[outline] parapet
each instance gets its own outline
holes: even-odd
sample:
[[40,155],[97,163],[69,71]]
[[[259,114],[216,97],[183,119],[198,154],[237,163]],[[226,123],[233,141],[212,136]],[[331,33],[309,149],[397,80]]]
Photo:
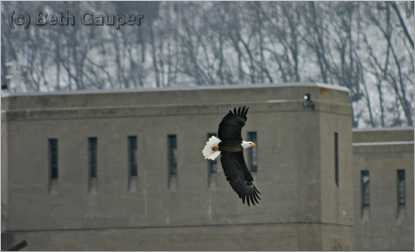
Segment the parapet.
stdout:
[[313,99],[318,99],[328,101],[343,95],[342,103],[348,101],[343,99],[348,93],[347,89],[336,86],[324,84],[298,83],[290,83],[292,84],[270,85],[255,85],[247,86],[237,85],[185,88],[151,88],[120,90],[108,90],[61,92],[35,93],[18,93],[5,95],[2,97],[3,103],[3,107],[9,110],[24,109],[40,109],[80,107],[115,106],[144,106],[174,104],[187,104],[189,105],[202,104],[242,102],[252,102],[268,100],[277,100],[302,99],[305,92],[311,93]]

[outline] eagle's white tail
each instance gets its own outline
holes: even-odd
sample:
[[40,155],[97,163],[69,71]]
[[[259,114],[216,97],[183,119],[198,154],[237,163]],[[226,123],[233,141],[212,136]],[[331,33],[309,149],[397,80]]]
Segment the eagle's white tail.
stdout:
[[205,159],[215,160],[220,154],[221,152],[218,150],[214,150],[213,146],[214,147],[218,146],[218,145],[221,141],[220,139],[214,136],[211,136],[204,147],[202,151],[202,153]]

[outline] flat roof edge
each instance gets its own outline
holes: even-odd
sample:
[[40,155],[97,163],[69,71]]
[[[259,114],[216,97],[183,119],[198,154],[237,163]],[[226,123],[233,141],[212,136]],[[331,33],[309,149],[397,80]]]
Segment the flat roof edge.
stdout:
[[38,96],[61,95],[69,95],[92,94],[101,94],[124,93],[134,93],[157,92],[180,91],[190,91],[213,90],[223,90],[246,89],[268,88],[301,87],[317,87],[330,89],[349,93],[348,89],[340,86],[321,83],[304,83],[300,82],[298,83],[287,83],[272,85],[223,85],[207,86],[185,87],[174,87],[152,88],[144,88],[122,89],[89,90],[62,91],[42,92],[29,92],[7,93],[2,93],[1,97],[8,97],[31,96]]
[[389,141],[385,142],[364,142],[352,143],[352,146],[380,146],[397,145],[414,145],[414,141]]
[[369,132],[392,131],[414,131],[414,128],[412,127],[392,127],[390,128],[355,128],[351,131],[356,132]]

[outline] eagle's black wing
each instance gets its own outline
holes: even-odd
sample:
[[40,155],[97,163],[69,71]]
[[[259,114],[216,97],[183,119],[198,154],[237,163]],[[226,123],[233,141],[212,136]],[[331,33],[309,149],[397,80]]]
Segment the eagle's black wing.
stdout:
[[233,111],[229,111],[219,124],[218,136],[224,144],[240,144],[242,141],[241,130],[245,123],[247,119],[246,115],[249,108],[245,107],[234,108]]
[[227,151],[221,153],[221,161],[223,170],[228,181],[233,189],[238,195],[242,200],[244,204],[246,200],[248,205],[252,204],[254,205],[259,203],[260,197],[260,193],[253,183],[253,179],[245,163],[242,151],[238,152],[225,152]]

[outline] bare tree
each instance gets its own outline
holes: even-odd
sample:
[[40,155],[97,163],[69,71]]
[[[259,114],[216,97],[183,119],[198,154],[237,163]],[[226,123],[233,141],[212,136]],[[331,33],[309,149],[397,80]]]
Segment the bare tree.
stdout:
[[2,22],[2,83],[11,64],[16,71],[15,78],[10,80],[10,91],[39,91],[145,87],[189,86],[267,83],[277,85],[284,82],[321,82],[343,86],[350,90],[353,113],[353,126],[384,127],[402,125],[413,125],[413,116],[414,46],[413,32],[409,27],[414,15],[412,2],[361,2],[196,2],[36,2],[2,2],[2,20],[7,20],[13,10],[19,13],[35,13],[39,11],[57,13],[65,8],[78,17],[87,9],[99,13],[122,15],[136,13],[139,9],[145,17],[141,26],[123,27],[118,30],[107,26],[95,27],[81,25],[60,27],[32,26],[28,29],[17,27],[12,30]]

